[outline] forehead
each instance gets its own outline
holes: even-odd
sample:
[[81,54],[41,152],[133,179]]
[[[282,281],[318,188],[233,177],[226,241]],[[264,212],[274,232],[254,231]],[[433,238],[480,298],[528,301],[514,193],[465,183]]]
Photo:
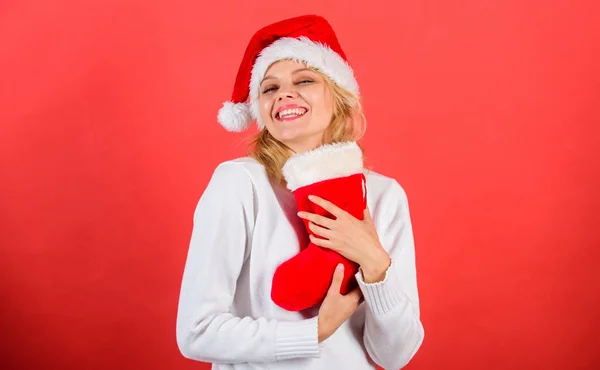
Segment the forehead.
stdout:
[[270,65],[265,74],[265,77],[270,76],[277,77],[277,75],[281,75],[290,74],[299,69],[307,68],[307,65],[305,63],[293,60],[280,60]]

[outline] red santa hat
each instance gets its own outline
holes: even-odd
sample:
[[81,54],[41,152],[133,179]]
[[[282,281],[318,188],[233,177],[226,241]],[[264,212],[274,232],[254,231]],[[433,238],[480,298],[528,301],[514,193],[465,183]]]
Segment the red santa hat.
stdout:
[[323,17],[312,15],[306,15],[281,21],[264,27],[255,33],[247,47],[237,74],[231,101],[225,102],[218,113],[218,121],[227,131],[239,132],[245,130],[254,119],[260,129],[264,129],[264,124],[261,120],[258,107],[259,88],[267,70],[274,62],[285,59],[293,60],[305,63],[308,67],[312,67],[323,73],[339,86],[359,96],[359,88],[352,69],[348,64],[347,59],[331,26]]

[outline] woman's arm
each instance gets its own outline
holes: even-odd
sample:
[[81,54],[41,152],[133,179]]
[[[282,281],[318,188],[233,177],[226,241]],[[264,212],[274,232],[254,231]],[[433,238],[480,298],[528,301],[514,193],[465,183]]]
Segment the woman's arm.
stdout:
[[253,185],[249,175],[240,163],[226,162],[217,168],[198,204],[194,214],[194,224],[181,287],[177,319],[177,343],[181,352],[185,357],[200,361],[217,363],[268,362],[298,357],[317,357],[319,353],[317,318],[291,322],[285,322],[263,318],[237,317],[229,312],[233,299],[239,274],[249,251],[247,247],[253,231],[255,215],[254,192]]
[[367,350],[371,358],[385,369],[398,369],[404,367],[413,357],[421,345],[424,337],[424,331],[420,320],[419,301],[416,278],[414,241],[406,193],[395,180],[393,186],[389,189],[380,214],[374,216],[381,243],[388,252],[392,262],[386,273],[383,281],[370,284],[365,283],[360,270],[356,276],[367,306],[363,339]]

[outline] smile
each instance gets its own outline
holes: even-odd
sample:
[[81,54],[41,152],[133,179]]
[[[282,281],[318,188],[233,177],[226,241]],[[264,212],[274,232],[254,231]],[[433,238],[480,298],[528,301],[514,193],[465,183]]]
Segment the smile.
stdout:
[[293,108],[291,109],[285,109],[278,112],[275,117],[279,120],[282,121],[287,121],[296,119],[302,116],[307,112],[307,108]]

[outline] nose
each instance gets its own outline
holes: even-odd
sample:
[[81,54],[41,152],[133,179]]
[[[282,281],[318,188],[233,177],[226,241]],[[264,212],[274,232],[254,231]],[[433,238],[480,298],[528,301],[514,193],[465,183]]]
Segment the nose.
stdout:
[[284,100],[285,99],[293,99],[297,97],[298,96],[296,91],[292,88],[289,87],[285,88],[280,88],[280,93],[278,99],[280,101]]

